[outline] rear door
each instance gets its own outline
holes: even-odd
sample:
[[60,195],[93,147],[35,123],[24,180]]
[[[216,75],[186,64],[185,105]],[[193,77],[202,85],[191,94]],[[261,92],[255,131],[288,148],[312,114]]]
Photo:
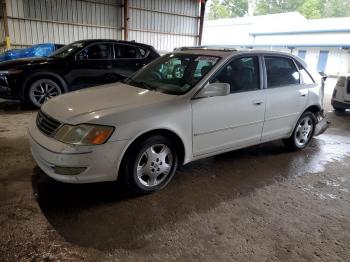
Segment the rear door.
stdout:
[[300,73],[293,59],[285,56],[265,56],[264,59],[265,63],[266,81],[266,107],[265,120],[262,137],[262,141],[267,141],[282,138],[288,136],[294,128],[296,122],[305,108],[308,96],[308,85],[301,82]]
[[114,44],[114,58],[112,61],[112,68],[113,72],[115,75],[119,80],[128,77],[139,69],[145,65],[144,60],[140,51],[137,47],[132,45],[124,44],[116,43],[118,44]]

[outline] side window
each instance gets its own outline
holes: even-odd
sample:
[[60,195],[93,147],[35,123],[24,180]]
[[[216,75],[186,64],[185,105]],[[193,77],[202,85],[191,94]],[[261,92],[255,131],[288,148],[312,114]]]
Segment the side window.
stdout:
[[226,83],[230,84],[231,93],[243,92],[247,91],[251,91],[260,89],[259,61],[258,57],[245,57],[236,59],[231,62],[227,65],[210,81],[212,83],[217,82]]
[[279,57],[265,56],[265,61],[267,76],[267,88],[281,87],[283,86],[299,84],[300,82],[300,76],[298,71],[292,59],[287,58],[283,57]]
[[303,65],[298,62],[297,61],[297,65],[299,69],[300,74],[302,78],[304,84],[313,84],[314,82],[314,81],[310,75],[307,71],[303,66]]
[[114,44],[115,58],[137,58],[138,56],[138,54],[135,47],[128,45],[116,44],[115,46]]
[[147,52],[146,49],[140,48],[138,48],[140,54],[142,58],[146,56]]
[[109,58],[110,49],[110,45],[108,44],[103,43],[99,44],[95,44],[88,47],[83,50],[79,55],[81,57],[85,57],[85,59],[90,60],[105,60]]

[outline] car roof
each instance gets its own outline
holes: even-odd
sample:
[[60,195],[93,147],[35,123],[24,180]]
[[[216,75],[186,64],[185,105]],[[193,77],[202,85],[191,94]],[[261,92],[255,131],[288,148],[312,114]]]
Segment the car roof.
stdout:
[[284,52],[267,50],[253,49],[239,48],[237,49],[229,47],[221,46],[195,46],[193,47],[184,47],[176,48],[173,52],[180,53],[194,54],[203,55],[207,55],[218,56],[223,58],[230,57],[234,55],[241,54],[254,55],[252,54],[259,55],[269,55],[286,56],[292,58],[296,60],[304,66],[305,66],[305,62],[303,60],[296,56],[292,54]]
[[84,40],[79,40],[75,42],[82,42],[87,44],[103,42],[111,42],[118,43],[131,44],[136,45],[142,47],[154,48],[150,45],[149,45],[141,43],[134,41],[117,40],[113,39],[88,39]]

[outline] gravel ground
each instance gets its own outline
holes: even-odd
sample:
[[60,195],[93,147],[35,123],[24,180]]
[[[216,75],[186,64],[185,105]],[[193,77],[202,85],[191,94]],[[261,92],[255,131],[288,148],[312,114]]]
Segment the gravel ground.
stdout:
[[114,183],[106,183],[87,185],[67,185],[54,181],[41,172],[32,159],[25,134],[27,125],[35,115],[34,111],[25,111],[18,109],[17,104],[3,102],[0,114],[0,261],[193,261],[350,261],[350,112],[340,114],[329,111],[329,119],[333,123],[326,133],[314,139],[308,148],[301,152],[287,152],[279,141],[232,152],[194,162],[181,168],[167,188],[158,193],[141,197],[131,197]]

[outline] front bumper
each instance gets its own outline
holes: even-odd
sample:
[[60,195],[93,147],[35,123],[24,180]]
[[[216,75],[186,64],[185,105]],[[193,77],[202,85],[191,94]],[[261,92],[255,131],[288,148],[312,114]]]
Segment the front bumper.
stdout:
[[[47,136],[42,133],[36,128],[34,123],[28,130],[28,137],[31,147],[32,154],[39,167],[49,176],[54,179],[62,182],[71,183],[88,183],[110,181],[117,180],[119,167],[124,150],[128,143],[128,140],[108,142],[104,144],[95,146],[77,146],[65,144]],[[81,173],[73,175],[62,174],[60,170],[74,168],[74,170],[82,170]]]
[[9,85],[7,77],[8,76],[0,75],[0,98],[9,99],[10,99],[13,97],[10,87],[9,89]]

